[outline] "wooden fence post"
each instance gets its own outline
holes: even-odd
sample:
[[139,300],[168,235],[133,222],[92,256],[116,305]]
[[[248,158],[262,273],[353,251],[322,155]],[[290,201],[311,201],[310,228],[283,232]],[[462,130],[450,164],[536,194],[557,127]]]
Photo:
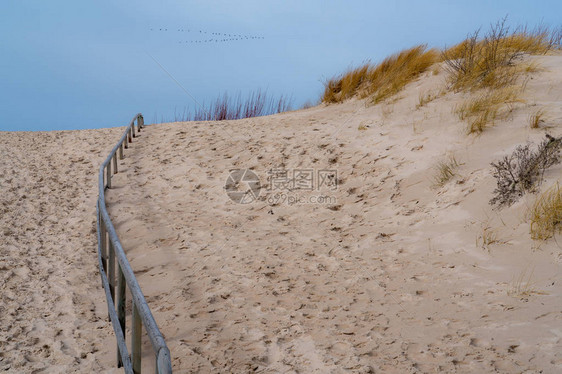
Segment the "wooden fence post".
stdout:
[[108,189],[111,188],[111,162],[109,162],[106,167],[106,184]]
[[[117,311],[118,317],[124,337],[126,333],[126,315],[125,311],[126,303],[126,281],[122,269],[120,265],[118,265],[118,280],[117,303]],[[122,367],[123,365],[119,348],[117,351],[118,367]]]
[[137,306],[133,299],[132,331],[132,343],[131,341],[132,349],[132,362],[133,370],[134,374],[141,374],[141,335],[142,323],[140,315],[138,311]]
[[[103,269],[99,269],[105,271],[106,273],[107,265],[107,248],[106,231],[104,222],[100,211],[99,216],[99,217],[98,217],[100,225],[100,241],[101,253]],[[103,280],[102,282],[102,288],[103,286]]]
[[113,164],[114,174],[117,174],[118,172],[118,166],[117,157],[117,153],[115,153],[113,157]]
[[108,271],[108,280],[110,289],[110,293],[112,298],[113,305],[115,306],[115,252],[113,244],[112,243],[110,239],[109,244],[109,248]]

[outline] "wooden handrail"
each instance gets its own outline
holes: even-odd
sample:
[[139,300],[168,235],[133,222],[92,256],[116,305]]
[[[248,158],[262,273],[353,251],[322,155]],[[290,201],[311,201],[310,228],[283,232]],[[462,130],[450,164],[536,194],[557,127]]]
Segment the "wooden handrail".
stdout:
[[[99,194],[97,202],[97,226],[99,270],[108,305],[108,312],[117,340],[117,367],[123,367],[127,374],[141,374],[141,338],[143,325],[150,340],[156,359],[156,374],[168,374],[172,373],[170,352],[149,308],[138,282],[130,265],[107,210],[105,199],[105,188],[111,188],[111,177],[118,172],[118,150],[120,159],[124,158],[123,148],[128,149],[130,144],[136,136],[135,129],[135,121],[137,125],[137,133],[140,133],[144,125],[143,117],[139,112],[131,121],[119,141],[113,148],[99,170]],[[128,286],[132,297],[132,314],[131,345],[132,353],[129,355],[125,339],[126,316],[125,311],[126,300],[125,295]],[[117,269],[114,265],[117,258]],[[117,296],[114,292],[117,285]]]

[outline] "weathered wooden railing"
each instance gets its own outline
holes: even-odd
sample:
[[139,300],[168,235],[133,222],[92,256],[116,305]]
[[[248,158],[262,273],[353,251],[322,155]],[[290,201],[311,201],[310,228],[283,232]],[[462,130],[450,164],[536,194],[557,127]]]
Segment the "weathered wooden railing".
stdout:
[[[135,129],[135,120],[137,124],[137,132],[141,132],[144,124],[143,115],[137,114],[131,121],[119,141],[102,164],[99,171],[99,195],[97,203],[97,221],[98,255],[99,265],[102,283],[107,299],[109,316],[116,336],[118,349],[117,356],[117,362],[118,368],[122,366],[127,374],[139,374],[141,370],[141,334],[143,324],[149,337],[156,359],[156,374],[163,374],[172,373],[170,352],[160,331],[155,321],[126,256],[106,208],[105,199],[105,188],[111,188],[111,176],[118,172],[118,159],[124,159],[124,151],[136,136]],[[131,356],[128,351],[125,338],[126,328],[126,289],[128,285],[132,298]],[[114,293],[117,286],[117,295]],[[117,270],[115,267],[117,257]]]

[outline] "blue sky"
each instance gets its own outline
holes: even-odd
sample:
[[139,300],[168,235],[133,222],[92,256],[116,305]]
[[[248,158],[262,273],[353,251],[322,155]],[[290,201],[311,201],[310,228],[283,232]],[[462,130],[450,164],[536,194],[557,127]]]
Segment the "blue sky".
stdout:
[[[142,112],[147,122],[173,119],[174,113],[193,108],[194,102],[158,65],[150,56],[160,63],[198,102],[208,102],[223,92],[244,94],[255,89],[267,90],[272,95],[292,95],[295,107],[318,99],[323,87],[322,81],[366,60],[376,62],[397,51],[421,43],[439,47],[454,44],[479,27],[485,27],[508,14],[510,24],[544,24],[554,26],[562,25],[562,1],[268,1],[120,1],[2,0],[0,7],[0,130],[61,130],[123,126],[136,112]],[[259,36],[264,38],[217,43],[190,43],[191,40],[207,40],[213,38],[213,33]]]

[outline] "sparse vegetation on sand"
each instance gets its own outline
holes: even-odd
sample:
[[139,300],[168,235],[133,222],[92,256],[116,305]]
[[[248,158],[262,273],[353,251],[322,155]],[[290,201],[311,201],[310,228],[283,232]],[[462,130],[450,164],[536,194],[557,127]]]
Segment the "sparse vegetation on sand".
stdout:
[[514,152],[509,156],[505,156],[502,160],[492,164],[494,171],[493,175],[496,179],[497,185],[494,191],[494,196],[490,201],[491,204],[500,206],[513,204],[517,199],[525,193],[532,190],[542,182],[543,176],[546,169],[560,162],[560,150],[562,146],[562,137],[557,138],[547,135],[547,138],[538,146],[536,150],[532,150],[529,144],[522,146],[518,146]]
[[[226,93],[217,97],[214,101],[207,105],[204,103],[196,108],[193,112],[189,112],[186,107],[182,113],[175,113],[172,120],[166,120],[163,116],[159,122],[176,122],[199,121],[212,121],[233,120],[263,116],[284,112],[288,111],[292,109],[292,99],[284,95],[277,97],[269,96],[266,91],[259,90],[251,92],[244,98],[240,92],[236,96],[231,96]],[[153,123],[159,121],[156,117]]]
[[266,91],[258,90],[250,93],[244,100],[241,94],[232,97],[225,93],[207,106],[204,105],[196,109],[190,120],[197,121],[211,121],[232,120],[256,117],[284,112],[290,110],[291,106],[291,99],[282,95],[278,98],[268,96]]
[[509,86],[496,89],[486,90],[482,90],[477,93],[472,95],[460,105],[455,108],[455,112],[460,119],[468,122],[467,133],[480,133],[488,126],[498,119],[504,119],[512,112],[513,106],[516,102],[520,101],[520,96],[521,88],[514,86]]
[[424,72],[439,59],[439,52],[434,49],[429,49],[424,45],[419,45],[388,57],[379,64],[375,65],[368,63],[353,69],[337,77],[331,79],[326,82],[322,102],[329,103],[338,103],[353,97],[365,98],[369,97],[374,103],[378,103],[400,91],[403,87]]
[[489,247],[493,244],[497,243],[498,241],[497,231],[491,227],[488,222],[482,222],[482,232],[476,239],[476,245],[481,247],[483,249],[489,250]]
[[436,173],[433,178],[433,183],[435,187],[441,187],[443,186],[456,175],[456,171],[459,166],[459,164],[454,156],[450,156],[446,161],[442,161],[437,164],[436,168]]
[[529,118],[530,127],[534,129],[538,129],[539,128],[541,123],[544,122],[545,111],[544,107],[540,109],[536,110]]
[[527,269],[522,270],[517,277],[513,279],[507,291],[508,296],[515,297],[521,299],[525,299],[533,295],[544,295],[545,293],[536,289],[532,280],[534,272],[533,270],[527,272]]
[[517,68],[516,63],[525,54],[544,54],[551,50],[560,49],[562,37],[562,29],[551,29],[545,26],[539,26],[531,30],[526,27],[517,27],[511,32],[504,19],[491,26],[488,32],[480,39],[480,29],[470,35],[463,42],[443,51],[442,58],[445,62],[445,66],[450,73],[450,82],[455,90],[466,89],[499,88],[514,84],[522,70]]
[[[562,28],[550,28],[542,25],[531,29],[524,27],[517,27],[512,30],[507,26],[505,18],[494,24],[481,38],[479,30],[469,35],[465,40],[445,50],[427,49],[427,45],[419,45],[390,56],[377,65],[367,63],[346,72],[325,82],[325,88],[321,100],[325,103],[339,103],[351,98],[369,98],[374,105],[396,94],[407,84],[432,67],[434,74],[440,70],[439,61],[448,74],[449,88],[458,91],[472,92],[468,100],[455,109],[460,119],[468,121],[468,133],[480,133],[497,119],[505,119],[505,115],[512,111],[514,103],[518,102],[525,83],[521,79],[522,75],[538,70],[536,63],[520,64],[525,54],[538,55],[562,48]],[[438,96],[429,94],[421,94],[416,109],[421,107]]]
[[418,100],[418,104],[416,105],[416,109],[418,109],[424,106],[435,99],[440,95],[432,92],[420,92]]
[[562,191],[558,183],[554,185],[538,196],[533,206],[530,211],[531,219],[531,226],[530,230],[532,239],[537,240],[545,240],[550,238],[558,231],[562,231]]
[[519,27],[511,31],[506,25],[506,18],[491,26],[483,38],[479,38],[479,29],[460,43],[442,52],[442,56],[446,68],[449,72],[449,83],[453,89],[470,91],[475,93],[457,111],[461,120],[469,120],[468,133],[480,133],[498,118],[498,113],[504,108],[504,104],[512,104],[517,101],[524,85],[520,78],[522,74],[536,70],[536,65],[519,66],[518,63],[524,54],[544,54],[552,50],[560,49],[562,37],[561,29],[550,29],[544,26],[540,26],[530,30],[525,27]]

